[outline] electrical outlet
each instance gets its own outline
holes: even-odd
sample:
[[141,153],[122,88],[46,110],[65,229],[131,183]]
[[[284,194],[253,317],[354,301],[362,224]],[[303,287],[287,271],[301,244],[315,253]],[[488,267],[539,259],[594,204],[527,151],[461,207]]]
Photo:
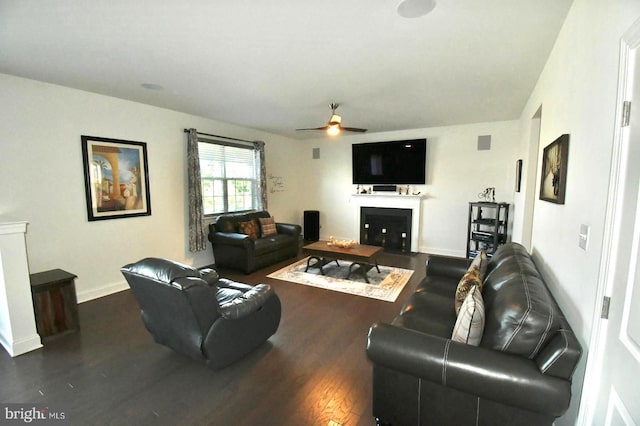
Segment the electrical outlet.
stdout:
[[580,225],[579,240],[579,244],[578,244],[580,248],[586,251],[587,250],[590,228],[588,225],[582,224]]

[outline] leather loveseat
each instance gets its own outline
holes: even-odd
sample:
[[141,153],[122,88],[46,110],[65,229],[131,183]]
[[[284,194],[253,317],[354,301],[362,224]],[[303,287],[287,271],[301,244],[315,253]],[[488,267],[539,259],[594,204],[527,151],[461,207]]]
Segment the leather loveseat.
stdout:
[[532,259],[522,245],[509,243],[500,247],[488,263],[481,290],[485,321],[479,347],[452,340],[453,329],[457,319],[454,307],[454,297],[457,285],[469,266],[471,260],[441,256],[431,256],[426,263],[427,275],[407,301],[398,316],[389,324],[377,323],[370,328],[366,354],[373,364],[373,413],[379,424],[412,425],[550,425],[567,410],[571,397],[571,377],[581,355],[581,347],[564,316],[540,275]]
[[147,258],[120,268],[140,306],[142,321],[156,342],[197,360],[203,361],[213,369],[220,369],[240,359],[261,345],[277,331],[281,316],[281,304],[279,298],[270,286],[263,284],[252,286],[220,278],[215,270],[209,269],[198,270],[187,265],[160,258]]
[[[209,233],[208,238],[212,245],[216,266],[242,270],[246,274],[280,261],[297,256],[299,249],[299,239],[301,232],[301,226],[296,224],[275,223],[267,210],[245,213],[220,215],[209,226]],[[263,223],[272,221],[271,233],[265,233],[266,227]]]

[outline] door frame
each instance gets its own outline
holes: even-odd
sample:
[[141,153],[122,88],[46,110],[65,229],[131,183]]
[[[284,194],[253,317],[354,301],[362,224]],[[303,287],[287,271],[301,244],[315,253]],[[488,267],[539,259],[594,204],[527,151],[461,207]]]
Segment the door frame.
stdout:
[[[625,177],[621,175],[622,166],[626,159],[623,155],[623,129],[621,125],[624,103],[627,99],[631,76],[627,73],[632,51],[640,48],[640,18],[623,34],[620,42],[619,65],[619,71],[612,153],[604,228],[603,245],[601,254],[592,324],[594,324],[589,342],[588,355],[577,424],[586,426],[592,424],[596,402],[600,393],[605,345],[609,322],[601,317],[604,297],[611,295],[614,283],[614,271],[609,264],[611,257],[614,253],[619,242],[616,232],[621,209],[621,196],[619,190]],[[640,102],[637,103],[634,107],[639,108]]]

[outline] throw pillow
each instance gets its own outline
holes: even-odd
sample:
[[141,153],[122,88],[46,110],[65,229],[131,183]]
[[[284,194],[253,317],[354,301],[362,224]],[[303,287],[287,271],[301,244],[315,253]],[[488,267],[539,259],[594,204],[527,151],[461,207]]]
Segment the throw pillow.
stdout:
[[460,312],[455,324],[451,339],[455,341],[475,346],[479,346],[483,334],[485,319],[484,304],[479,286],[473,286],[470,290],[461,307]]
[[245,222],[238,222],[238,232],[244,234],[248,235],[252,240],[258,239],[259,233],[259,229],[257,221],[255,219]]
[[464,275],[459,282],[456,289],[454,304],[456,315],[458,315],[461,307],[471,288],[475,285],[481,290],[482,286],[482,282],[479,270],[477,268],[473,268],[468,271]]
[[277,233],[276,227],[275,220],[272,216],[268,218],[259,218],[261,228],[262,232],[261,234],[263,238],[272,235],[276,235]]
[[236,232],[235,226],[233,222],[229,220],[223,220],[217,223],[216,224],[216,228],[217,228],[219,232],[228,233],[232,233]]
[[476,256],[470,265],[469,270],[476,268],[479,270],[481,279],[485,279],[484,278],[486,274],[488,258],[485,250],[481,250]]

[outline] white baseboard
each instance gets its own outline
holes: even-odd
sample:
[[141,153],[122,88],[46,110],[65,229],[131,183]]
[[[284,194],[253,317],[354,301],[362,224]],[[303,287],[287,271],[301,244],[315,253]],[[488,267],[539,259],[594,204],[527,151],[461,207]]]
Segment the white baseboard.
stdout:
[[420,247],[420,252],[425,253],[439,255],[458,257],[466,257],[466,250],[459,250],[445,249],[434,247]]
[[78,303],[82,303],[99,298],[113,294],[122,291],[127,290],[130,288],[126,281],[124,280],[119,282],[113,283],[96,289],[92,289],[87,291],[81,291],[77,292],[77,297]]
[[10,356],[15,357],[20,355],[43,347],[40,336],[36,333],[37,334],[19,340],[11,342],[7,340],[5,336],[0,336],[0,344],[6,349]]

